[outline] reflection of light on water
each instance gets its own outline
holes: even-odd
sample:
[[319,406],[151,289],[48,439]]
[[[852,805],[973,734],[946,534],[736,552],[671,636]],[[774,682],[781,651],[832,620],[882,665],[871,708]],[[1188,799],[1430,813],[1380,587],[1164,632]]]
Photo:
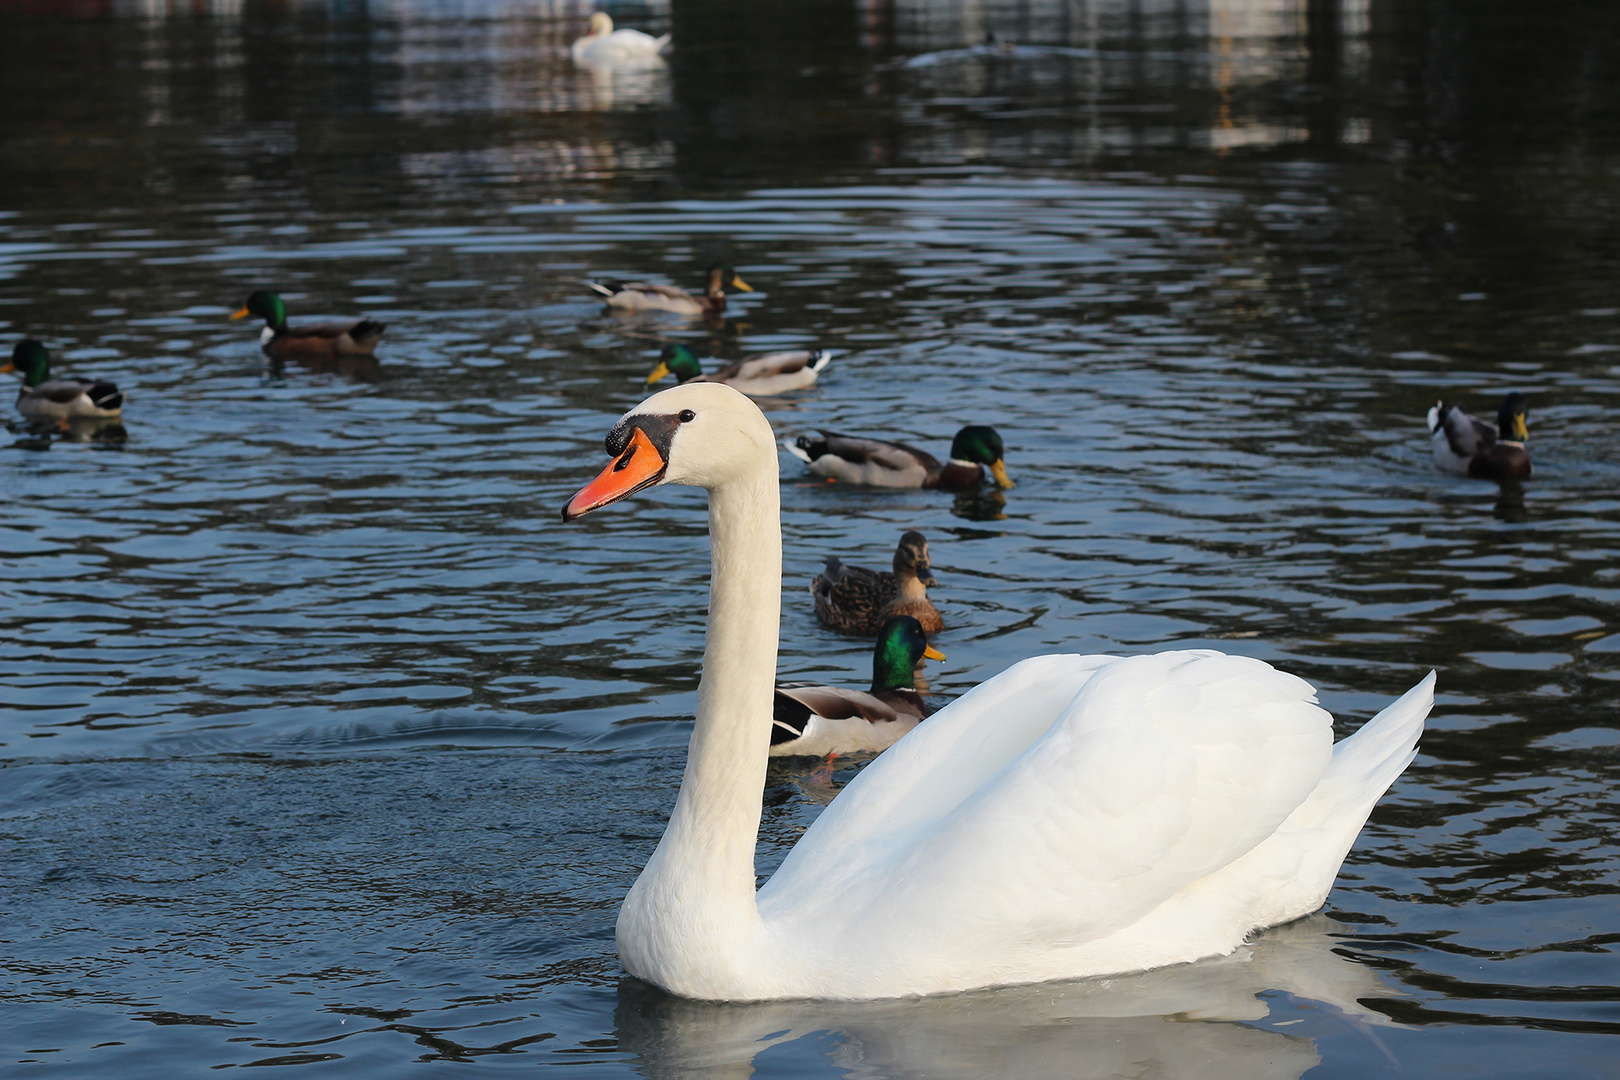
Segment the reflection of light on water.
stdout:
[[1210,149],[1222,150],[1240,147],[1265,147],[1304,140],[1307,131],[1301,126],[1264,123],[1239,124],[1234,122],[1228,126],[1211,127],[1204,132],[1205,143]]
[[400,163],[403,174],[418,179],[454,178],[472,176],[514,179],[568,177],[590,179],[673,168],[675,157],[674,144],[666,141],[647,145],[605,140],[583,142],[549,139],[517,145],[466,151],[429,152],[404,155]]
[[[1211,0],[1186,4],[1171,0],[1094,0],[1083,5],[1037,0],[1033,3],[900,0],[892,8],[869,0],[861,5],[865,36],[870,48],[910,54],[899,66],[914,76],[915,95],[922,104],[953,96],[958,106],[996,121],[1018,117],[1009,103],[1056,96],[1085,118],[1069,130],[1074,146],[1055,146],[1043,152],[1092,157],[1100,150],[1179,144],[1222,152],[1316,140],[1367,141],[1367,121],[1348,117],[1325,128],[1246,115],[1232,107],[1233,92],[1298,77],[1326,59],[1335,70],[1366,66],[1367,0],[1350,0],[1322,16],[1304,0]],[[1134,117],[1109,112],[1107,98],[1145,84],[1214,89],[1219,99],[1217,114],[1203,127],[1167,122],[1160,131]],[[953,145],[922,150],[924,158],[984,159],[1031,149],[1016,139],[961,125],[936,139]]]
[[[476,20],[558,20],[581,26],[599,6],[596,0],[285,0],[276,6],[302,14],[347,18],[385,19],[406,22],[462,22]],[[238,19],[244,14],[244,0],[109,0],[112,14],[154,18],[203,16]],[[644,0],[627,11],[640,19],[668,17],[669,0]]]
[[137,16],[150,18],[207,16],[220,19],[241,19],[244,0],[112,0],[111,7],[113,14],[120,16]]
[[[398,109],[408,115],[463,112],[555,113],[590,112],[661,105],[673,100],[668,67],[660,57],[638,66],[602,70],[575,66],[569,55],[570,44],[582,31],[582,22],[572,18],[542,20],[514,19],[448,27],[429,21],[402,20],[395,61],[401,66]],[[461,68],[465,74],[452,81],[443,77],[449,67]]]
[[[1138,45],[1159,42],[1210,40],[1221,37],[1279,41],[1303,36],[1307,23],[1308,0],[1097,0],[1077,5],[1059,0],[1024,2],[969,0],[858,0],[862,23],[875,42],[883,28],[890,27],[893,47],[905,53],[981,45],[989,41],[1027,45],[1082,45],[1094,32],[1113,42],[1131,41]],[[1336,6],[1339,32],[1346,36],[1364,35],[1368,29],[1368,0],[1345,0]]]
[[865,1002],[787,1002],[712,1004],[676,999],[632,980],[621,984],[616,1020],[620,1048],[635,1054],[649,1077],[749,1076],[756,1056],[776,1045],[817,1036],[834,1065],[863,1076],[1020,1077],[1198,1076],[1210,1080],[1292,1080],[1320,1062],[1312,1040],[1259,1026],[1271,1011],[1261,995],[1276,991],[1330,1006],[1364,1027],[1388,1023],[1357,1001],[1393,995],[1373,970],[1335,954],[1343,928],[1320,914],[1267,932],[1230,956],[1133,975],[924,998]]

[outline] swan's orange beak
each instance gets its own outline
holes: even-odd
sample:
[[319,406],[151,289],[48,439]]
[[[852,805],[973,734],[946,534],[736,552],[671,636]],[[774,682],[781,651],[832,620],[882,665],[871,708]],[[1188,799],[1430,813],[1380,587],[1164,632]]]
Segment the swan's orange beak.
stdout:
[[625,451],[603,470],[597,478],[573,496],[562,510],[562,521],[571,522],[589,512],[628,496],[661,480],[668,464],[641,429],[634,428]]

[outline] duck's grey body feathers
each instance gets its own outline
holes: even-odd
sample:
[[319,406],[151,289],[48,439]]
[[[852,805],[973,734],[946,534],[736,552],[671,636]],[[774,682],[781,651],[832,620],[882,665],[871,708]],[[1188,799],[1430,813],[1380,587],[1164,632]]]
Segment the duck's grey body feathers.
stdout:
[[879,487],[916,488],[930,486],[943,470],[940,462],[931,455],[907,444],[828,432],[819,432],[814,436],[802,436],[786,449],[807,463],[812,472],[843,482]]
[[56,419],[76,417],[114,417],[121,414],[123,395],[112,382],[98,379],[68,377],[56,377],[33,387],[24,387],[19,390],[17,406],[22,415],[31,419]]
[[809,387],[816,382],[820,372],[827,366],[833,355],[831,351],[818,349],[784,351],[748,358],[690,380],[725,383],[751,396],[771,396]]

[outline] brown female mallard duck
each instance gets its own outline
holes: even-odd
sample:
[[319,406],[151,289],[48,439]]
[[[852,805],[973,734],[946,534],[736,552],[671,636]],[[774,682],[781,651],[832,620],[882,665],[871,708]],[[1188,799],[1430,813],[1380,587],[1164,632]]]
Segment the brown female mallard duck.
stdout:
[[1435,465],[1443,471],[1480,478],[1499,480],[1530,477],[1533,469],[1525,444],[1528,438],[1526,401],[1522,393],[1510,392],[1504,397],[1496,426],[1471,416],[1458,407],[1439,402],[1429,410],[1428,419]]
[[948,462],[942,465],[935,457],[904,443],[826,432],[799,437],[795,444],[783,443],[784,448],[807,463],[813,473],[844,482],[878,487],[959,490],[976,488],[986,476],[986,467],[1000,488],[1014,487],[1005,469],[1003,441],[994,428],[982,424],[962,428],[953,439]]
[[105,380],[68,376],[51,377],[49,353],[42,343],[33,339],[25,339],[14,347],[11,361],[0,367],[0,373],[16,371],[24,376],[16,402],[19,411],[30,420],[59,420],[78,417],[111,418],[121,415],[123,396],[114,383]]
[[261,336],[261,347],[268,357],[279,360],[289,357],[333,358],[342,356],[371,355],[387,324],[368,319],[292,327],[288,325],[284,302],[277,294],[263,290],[252,292],[244,306],[229,316],[233,320],[256,314],[266,320]]
[[866,692],[826,686],[777,686],[775,691],[770,756],[823,756],[846,753],[881,752],[918,725],[930,712],[915,685],[916,668],[924,659],[945,660],[944,654],[929,646],[919,621],[908,616],[893,616],[882,625],[874,648],[872,685]]
[[903,534],[894,554],[892,573],[845,565],[837,557],[829,557],[824,572],[813,579],[810,586],[817,618],[825,625],[846,633],[865,635],[875,633],[888,618],[899,615],[914,617],[926,633],[933,634],[943,629],[942,617],[926,595],[926,586],[938,584],[931,574],[927,541],[922,533],[912,530]]
[[708,267],[705,292],[702,296],[695,296],[677,287],[644,282],[584,281],[586,286],[603,297],[609,306],[626,310],[665,311],[686,316],[717,315],[723,312],[726,304],[725,287],[729,286],[745,292],[754,291],[740,277],[722,263],[715,263]]

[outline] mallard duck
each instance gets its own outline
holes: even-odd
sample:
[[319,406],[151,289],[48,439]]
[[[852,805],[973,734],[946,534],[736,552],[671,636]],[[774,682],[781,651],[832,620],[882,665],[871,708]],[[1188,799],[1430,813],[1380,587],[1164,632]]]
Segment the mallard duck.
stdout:
[[124,397],[113,382],[105,380],[68,376],[51,378],[49,352],[38,340],[26,339],[14,346],[11,360],[0,368],[0,372],[20,372],[24,377],[16,401],[18,410],[28,419],[60,419],[76,417],[111,418],[121,414]]
[[783,448],[807,463],[811,471],[834,480],[877,487],[960,490],[978,487],[985,475],[985,466],[1000,488],[1014,488],[1005,468],[1003,441],[993,427],[981,425],[964,426],[954,437],[947,464],[942,465],[936,458],[905,443],[819,431],[815,437],[803,436]]
[[670,41],[670,35],[666,34],[655,38],[638,30],[628,29],[615,30],[611,16],[599,11],[590,15],[588,35],[574,41],[571,47],[571,55],[576,64],[596,67],[629,65],[638,66],[657,61],[661,51]]
[[1525,445],[1528,435],[1526,402],[1523,394],[1515,391],[1506,395],[1499,411],[1496,425],[1472,417],[1459,407],[1439,402],[1427,412],[1435,465],[1439,470],[1467,476],[1497,480],[1529,477],[1533,470]]
[[289,327],[284,303],[276,293],[260,290],[252,293],[244,306],[229,316],[233,320],[256,314],[266,320],[261,336],[261,346],[266,355],[274,359],[296,356],[330,357],[372,354],[387,325],[370,319]]
[[1144,970],[1234,952],[1257,929],[1293,921],[1321,906],[1373,806],[1411,761],[1433,699],[1433,673],[1340,743],[1310,684],[1257,659],[1200,649],[1141,655],[1046,655],[1024,660],[949,703],[860,772],[809,826],[765,885],[757,886],[755,856],[769,756],[781,603],[780,480],[771,424],[749,397],[720,384],[688,384],[657,393],[618,420],[604,440],[611,461],[562,508],[567,522],[660,483],[689,484],[708,491],[712,579],[696,714],[683,776],[666,830],[619,910],[615,941],[626,973],[680,996],[709,1000],[905,997]]
[[947,658],[928,643],[920,622],[908,616],[894,616],[882,623],[873,652],[873,679],[869,692],[826,686],[778,685],[775,690],[770,756],[816,756],[883,751],[921,722],[930,712],[915,685],[916,669],[924,658],[941,661]]
[[704,296],[695,296],[677,287],[643,282],[585,281],[585,285],[606,299],[608,306],[628,310],[665,311],[688,316],[717,315],[724,311],[726,303],[725,287],[729,286],[745,292],[754,290],[724,264],[714,263],[708,269]]
[[912,530],[903,534],[894,554],[892,573],[845,565],[836,557],[828,557],[824,572],[813,579],[810,585],[816,616],[823,624],[846,633],[865,635],[872,633],[890,617],[900,615],[914,617],[926,633],[933,634],[943,629],[942,617],[926,595],[926,586],[938,584],[931,574],[927,541],[922,533]]
[[723,383],[752,396],[772,396],[811,386],[816,382],[820,371],[830,362],[833,354],[828,350],[793,350],[760,355],[725,366],[709,374],[704,374],[697,356],[685,344],[671,344],[664,349],[658,364],[647,377],[647,385],[651,386],[673,373],[681,384],[693,381]]

